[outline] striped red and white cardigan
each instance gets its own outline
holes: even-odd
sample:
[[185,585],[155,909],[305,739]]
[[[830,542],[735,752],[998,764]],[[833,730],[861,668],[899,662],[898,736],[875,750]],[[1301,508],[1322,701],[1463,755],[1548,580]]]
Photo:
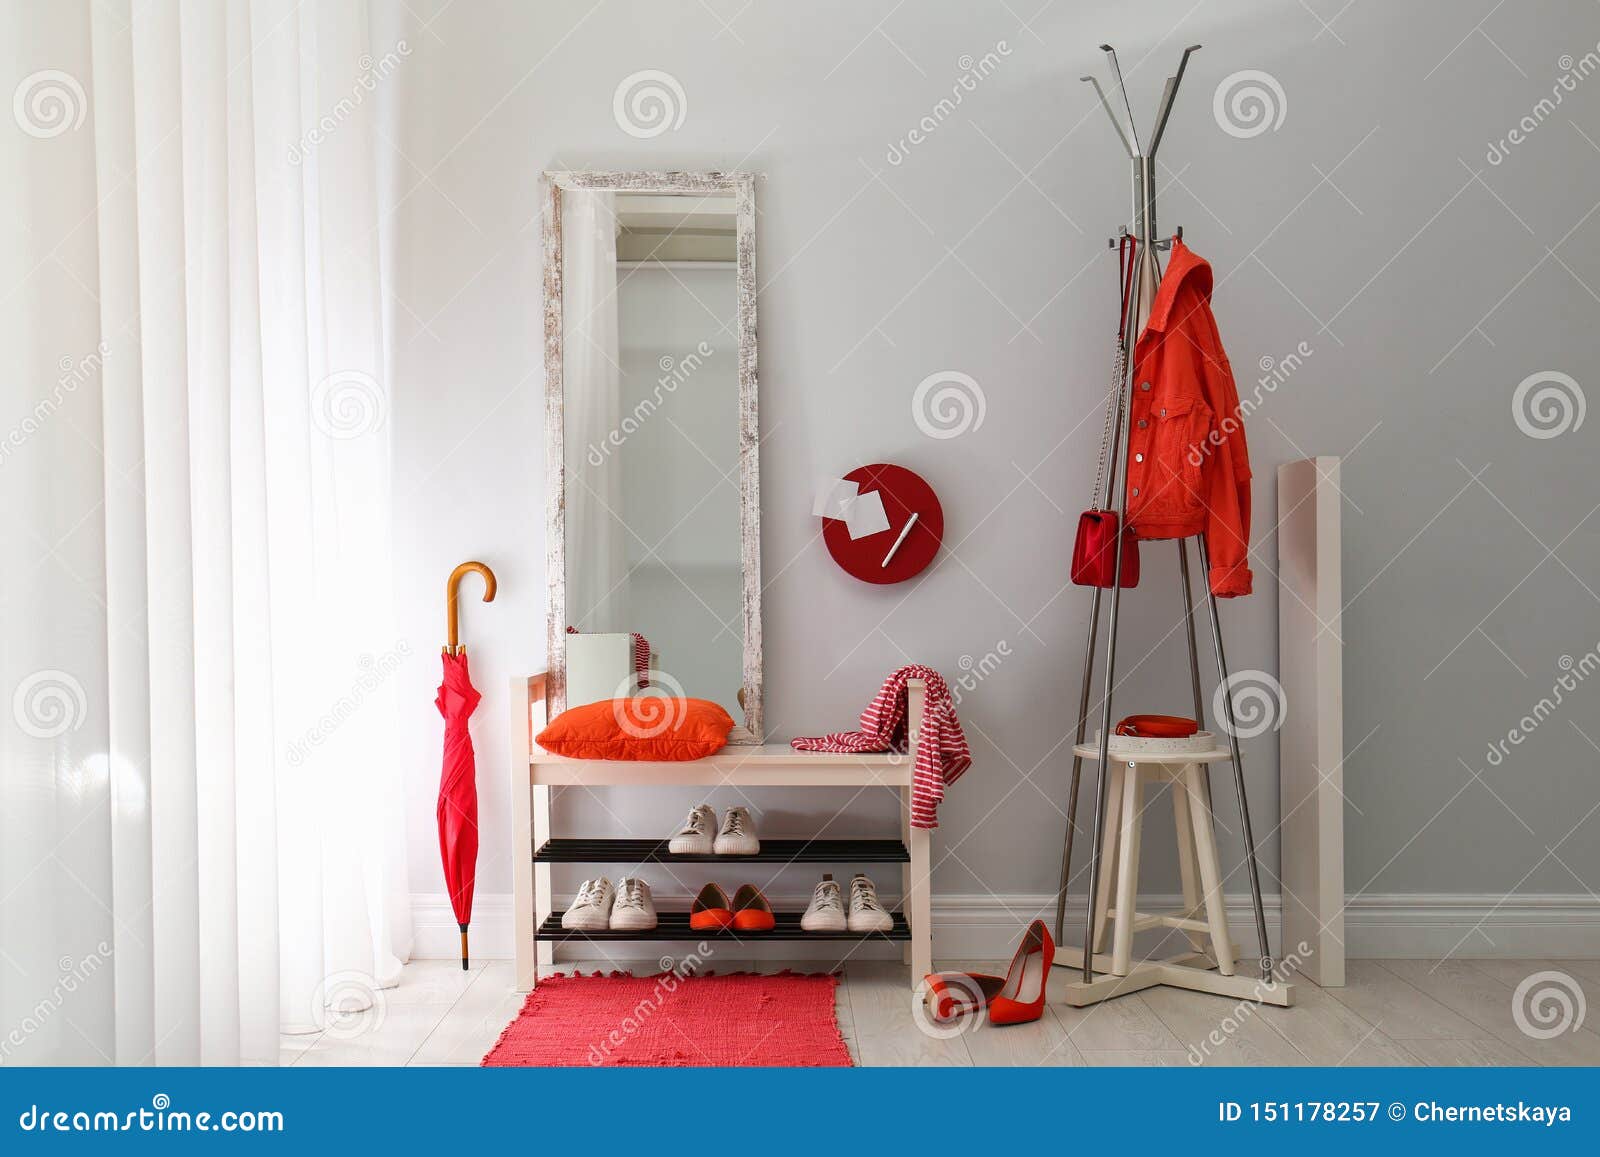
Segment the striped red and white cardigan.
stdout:
[[911,825],[920,829],[937,828],[936,810],[948,787],[972,765],[970,749],[955,712],[953,699],[944,678],[935,670],[923,665],[907,665],[892,673],[860,717],[861,731],[833,733],[817,737],[798,737],[790,741],[794,749],[840,753],[872,753],[907,749],[907,683],[914,678],[925,680],[926,692],[914,765]]

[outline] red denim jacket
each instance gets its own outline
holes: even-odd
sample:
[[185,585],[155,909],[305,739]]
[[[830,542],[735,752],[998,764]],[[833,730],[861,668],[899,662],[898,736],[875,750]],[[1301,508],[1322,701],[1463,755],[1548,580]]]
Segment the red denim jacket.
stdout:
[[1170,539],[1205,533],[1209,557],[1210,589],[1220,598],[1251,594],[1252,575],[1248,566],[1251,490],[1247,448],[1234,378],[1209,305],[1213,281],[1211,267],[1180,242],[1175,242],[1146,325],[1136,344],[1128,467],[1127,519],[1130,528],[1140,539]]

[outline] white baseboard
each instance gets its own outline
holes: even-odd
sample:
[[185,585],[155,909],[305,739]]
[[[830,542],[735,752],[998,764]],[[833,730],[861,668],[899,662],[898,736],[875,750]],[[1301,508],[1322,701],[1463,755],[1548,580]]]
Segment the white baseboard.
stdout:
[[1352,958],[1600,958],[1600,900],[1588,893],[1567,894],[1382,894],[1353,897],[1346,904],[1347,955]]
[[[1014,952],[1023,927],[1034,918],[1044,919],[1054,929],[1057,898],[1052,894],[1022,894],[1003,896],[980,894],[952,894],[933,898],[934,955],[936,960],[1004,960]],[[1248,895],[1227,897],[1229,922],[1240,957],[1255,954],[1254,917]],[[1065,940],[1070,943],[1082,943],[1087,901],[1081,895],[1070,898],[1067,908]],[[1280,933],[1280,906],[1276,895],[1263,897],[1268,936],[1276,943]],[[1158,911],[1182,907],[1179,896],[1153,894],[1140,897],[1141,910]],[[1169,949],[1158,934],[1142,934],[1135,942],[1141,954],[1161,947],[1163,951],[1177,951],[1176,937]]]
[[[1530,894],[1508,897],[1486,894],[1418,894],[1368,894],[1350,898],[1346,910],[1347,955],[1351,958],[1571,958],[1600,957],[1600,901],[1588,894]],[[1011,955],[1023,924],[1037,916],[1053,924],[1056,898],[1049,894],[947,894],[933,899],[934,954],[936,961],[999,960]],[[445,894],[411,895],[415,959],[455,959],[459,951],[458,929]],[[471,937],[472,956],[483,959],[510,958],[513,946],[511,897],[506,894],[480,894],[475,898]],[[1255,954],[1254,920],[1248,895],[1228,896],[1229,921],[1242,957]],[[740,957],[819,959],[838,955],[837,946],[791,942],[774,943],[759,954],[741,947]],[[1278,896],[1263,898],[1269,936],[1277,945],[1280,935]],[[1177,906],[1176,896],[1142,896],[1141,907],[1156,911]],[[1069,940],[1085,916],[1081,896],[1068,909]],[[775,908],[804,908],[808,896],[772,896]],[[688,906],[689,896],[658,895],[661,906]],[[871,955],[897,956],[897,950],[878,948]],[[600,956],[573,951],[572,958]]]
[[[460,959],[459,930],[447,893],[411,894],[410,900],[413,929],[412,959]],[[473,959],[511,959],[513,954],[512,898],[510,894],[480,894],[475,895],[469,934],[469,950]]]

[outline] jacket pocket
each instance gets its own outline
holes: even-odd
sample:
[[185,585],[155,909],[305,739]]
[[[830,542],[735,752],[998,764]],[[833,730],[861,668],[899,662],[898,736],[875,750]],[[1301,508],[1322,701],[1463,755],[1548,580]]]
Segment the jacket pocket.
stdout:
[[1206,436],[1210,423],[1210,410],[1202,401],[1190,398],[1169,401],[1153,410],[1155,428],[1146,477],[1148,492],[1144,507],[1144,517],[1152,519],[1177,519],[1197,516],[1203,510],[1202,473],[1206,452]]

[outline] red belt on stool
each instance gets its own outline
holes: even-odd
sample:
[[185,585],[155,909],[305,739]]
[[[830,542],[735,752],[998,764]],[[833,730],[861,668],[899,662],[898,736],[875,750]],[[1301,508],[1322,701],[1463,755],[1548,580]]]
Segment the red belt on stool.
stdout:
[[1182,738],[1194,735],[1199,729],[1196,721],[1190,718],[1156,714],[1130,715],[1116,725],[1115,731],[1117,735],[1148,738]]

